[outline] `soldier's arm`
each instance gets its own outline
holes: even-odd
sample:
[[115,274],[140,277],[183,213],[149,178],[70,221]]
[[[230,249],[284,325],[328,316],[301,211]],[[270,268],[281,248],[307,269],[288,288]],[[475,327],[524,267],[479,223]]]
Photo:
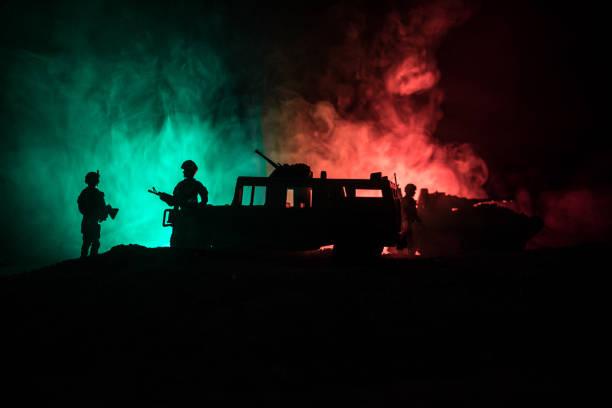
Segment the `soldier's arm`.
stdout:
[[84,210],[82,201],[83,199],[83,192],[81,192],[77,200],[78,208],[80,213],[84,215]]
[[106,219],[107,218],[106,205],[104,198],[104,193],[100,191],[96,200],[96,211],[98,215],[98,219],[102,221]]
[[206,205],[208,202],[208,191],[204,185],[200,184],[201,187],[199,192],[201,199],[201,203],[202,205]]
[[175,205],[175,201],[173,195],[172,195],[162,192],[157,194],[161,200],[170,206],[174,206]]
[[173,193],[171,197],[170,196],[168,201],[166,201],[167,204],[175,207],[175,210],[180,204],[181,206],[180,199],[180,193],[179,195],[180,190],[179,185],[180,187],[180,183],[178,184],[177,184],[173,191]]

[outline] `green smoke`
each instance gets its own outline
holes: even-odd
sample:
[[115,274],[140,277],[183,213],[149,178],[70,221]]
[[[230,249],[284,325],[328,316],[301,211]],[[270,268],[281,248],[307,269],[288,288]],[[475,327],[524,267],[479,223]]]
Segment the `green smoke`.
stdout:
[[201,10],[196,17],[178,7],[172,13],[161,6],[109,6],[107,1],[79,6],[77,2],[35,7],[10,2],[3,5],[0,23],[4,25],[2,42],[2,141],[1,182],[5,222],[4,253],[0,262],[10,263],[26,257],[32,262],[49,262],[78,256],[81,242],[80,219],[75,199],[85,186],[84,177],[87,172],[100,170],[101,178],[99,189],[104,192],[107,202],[120,209],[117,219],[102,222],[101,252],[116,245],[132,243],[149,246],[168,246],[170,229],[161,227],[162,210],[168,207],[146,190],[152,186],[169,193],[182,178],[181,163],[188,158],[194,160],[200,168],[196,176],[208,188],[210,204],[225,204],[231,201],[236,176],[241,175],[263,175],[266,167],[253,153],[254,148],[262,148],[257,64],[248,64],[255,51],[236,50],[231,43],[231,30],[217,12]]

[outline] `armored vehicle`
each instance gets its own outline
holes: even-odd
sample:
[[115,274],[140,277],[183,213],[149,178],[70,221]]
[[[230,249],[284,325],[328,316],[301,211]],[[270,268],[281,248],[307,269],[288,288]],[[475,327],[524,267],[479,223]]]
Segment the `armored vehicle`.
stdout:
[[311,250],[333,245],[335,253],[339,255],[379,255],[385,246],[395,246],[401,225],[400,204],[400,191],[397,185],[379,173],[372,173],[369,179],[330,179],[323,171],[320,178],[313,177],[309,167],[302,164],[281,166],[267,159],[276,167],[270,177],[238,177],[231,205],[206,205],[182,210],[168,209],[164,211],[163,226],[173,227],[171,247],[208,249],[219,248],[298,250]]
[[423,224],[417,227],[417,247],[424,254],[431,256],[449,255],[479,251],[519,250],[524,249],[526,244],[543,226],[542,220],[538,217],[528,216],[517,211],[512,200],[469,199],[438,192],[429,193],[428,189],[422,189],[419,196],[418,205],[418,212]]

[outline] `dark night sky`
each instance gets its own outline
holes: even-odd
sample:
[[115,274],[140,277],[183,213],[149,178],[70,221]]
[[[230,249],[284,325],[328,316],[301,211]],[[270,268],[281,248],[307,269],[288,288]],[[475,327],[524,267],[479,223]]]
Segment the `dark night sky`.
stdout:
[[556,4],[552,7],[533,7],[524,2],[487,2],[462,26],[450,32],[439,51],[439,64],[443,74],[441,84],[447,94],[443,106],[445,116],[440,123],[438,136],[444,140],[465,139],[471,141],[484,157],[493,173],[488,187],[494,190],[501,179],[511,187],[513,183],[523,183],[535,190],[570,188],[609,184],[611,170],[608,159],[611,147],[604,121],[609,84],[606,56],[606,43],[604,17],[596,8],[581,4],[580,8]]

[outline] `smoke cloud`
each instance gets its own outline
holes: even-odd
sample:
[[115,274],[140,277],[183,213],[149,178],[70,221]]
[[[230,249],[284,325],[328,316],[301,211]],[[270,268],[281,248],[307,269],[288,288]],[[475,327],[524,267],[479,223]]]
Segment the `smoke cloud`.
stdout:
[[449,29],[465,20],[470,15],[462,3],[444,1],[401,11],[389,11],[380,21],[371,21],[368,16],[345,5],[331,11],[340,28],[337,37],[318,39],[335,45],[318,48],[316,41],[299,54],[292,55],[291,60],[300,60],[307,54],[324,53],[320,63],[326,68],[316,71],[294,70],[294,76],[269,94],[264,109],[263,127],[266,147],[286,162],[306,162],[316,172],[326,170],[330,177],[350,177],[367,178],[371,172],[381,171],[392,178],[395,172],[400,183],[414,182],[418,187],[471,198],[486,197],[483,187],[489,174],[486,164],[469,144],[441,144],[433,137],[442,114],[443,91],[437,86],[441,74],[436,65],[435,50]]

